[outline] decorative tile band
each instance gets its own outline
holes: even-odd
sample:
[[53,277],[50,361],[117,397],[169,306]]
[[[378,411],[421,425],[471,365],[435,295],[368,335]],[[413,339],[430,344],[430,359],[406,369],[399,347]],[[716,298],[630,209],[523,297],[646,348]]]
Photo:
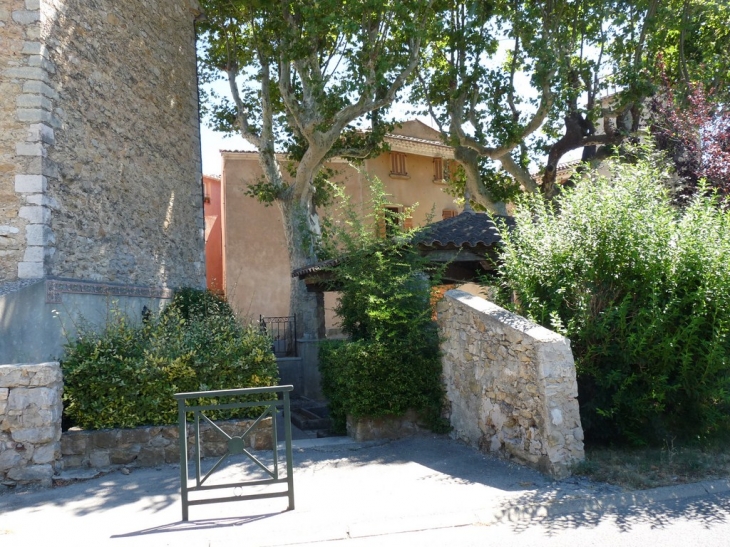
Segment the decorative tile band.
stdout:
[[62,294],[83,294],[101,296],[111,296],[168,299],[173,298],[173,290],[168,288],[139,286],[93,282],[87,281],[52,279],[46,280],[46,303],[62,303]]

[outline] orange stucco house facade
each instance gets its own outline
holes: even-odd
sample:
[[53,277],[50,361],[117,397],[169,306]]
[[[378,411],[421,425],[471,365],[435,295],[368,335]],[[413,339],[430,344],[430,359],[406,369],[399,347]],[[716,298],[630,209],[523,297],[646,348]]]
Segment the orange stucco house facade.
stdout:
[[[245,193],[249,184],[258,181],[262,175],[256,152],[222,151],[222,175],[220,180],[206,176],[206,252],[206,262],[209,288],[223,291],[233,308],[243,317],[258,320],[260,316],[271,317],[288,316],[291,274],[281,215],[276,205],[267,207]],[[448,162],[453,159],[453,150],[442,142],[437,131],[418,121],[407,121],[386,137],[391,150],[365,162],[359,170],[344,161],[336,159],[329,163],[354,205],[368,202],[369,184],[367,175],[377,177],[382,181],[393,208],[415,207],[410,220],[414,226],[424,225],[430,218],[435,221],[458,214],[460,210],[453,198],[444,191]],[[325,296],[326,320],[329,329],[335,325],[332,309],[337,296],[329,293]]]
[[221,187],[221,178],[216,176],[204,175],[203,180],[205,231],[206,282],[208,289],[219,294],[224,292],[223,277],[223,260],[221,204],[222,200]]

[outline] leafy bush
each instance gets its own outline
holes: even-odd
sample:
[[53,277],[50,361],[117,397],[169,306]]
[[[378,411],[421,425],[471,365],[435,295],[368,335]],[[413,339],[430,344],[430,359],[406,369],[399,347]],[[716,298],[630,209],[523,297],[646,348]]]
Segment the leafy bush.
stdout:
[[[245,327],[239,324],[227,304],[214,295],[201,291],[185,290],[157,317],[151,317],[141,325],[131,325],[123,315],[117,313],[101,332],[86,330],[66,345],[62,366],[64,374],[64,415],[74,424],[87,429],[170,424],[177,422],[177,407],[172,395],[177,392],[184,392],[274,385],[278,378],[278,370],[269,339],[253,327]],[[231,411],[223,411],[210,417],[226,418],[235,416]],[[234,413],[238,417],[254,411],[244,409]]]
[[[364,222],[349,209],[340,215],[347,227],[327,240],[330,245],[340,244],[339,251],[345,258],[331,270],[333,285],[341,295],[335,310],[341,320],[343,331],[351,337],[350,341],[322,345],[320,352],[323,391],[330,403],[330,414],[339,430],[344,429],[346,414],[356,417],[401,414],[411,408],[420,412],[426,424],[435,429],[442,428],[440,417],[443,392],[440,380],[441,369],[439,343],[429,302],[431,283],[423,273],[428,267],[427,261],[405,243],[408,235],[401,227],[403,223],[385,214],[386,196],[377,180],[371,188],[373,198],[368,208],[371,212]],[[396,237],[383,239],[377,235],[395,231]],[[392,223],[388,230],[383,230],[383,222]]]
[[713,196],[696,196],[685,210],[673,209],[662,181],[668,175],[660,169],[661,161],[651,156],[634,164],[613,162],[609,178],[593,173],[573,190],[565,189],[553,210],[538,198],[523,200],[516,215],[517,227],[506,239],[501,270],[503,281],[501,304],[569,337],[576,360],[582,421],[588,440],[618,440],[641,444],[659,442],[671,436],[697,439],[727,429],[730,424],[730,256],[730,217]]
[[364,340],[326,342],[320,347],[320,369],[322,373],[322,388],[329,401],[330,414],[336,430],[344,432],[347,414],[356,417],[374,417],[388,415],[400,415],[411,409],[417,410],[427,426],[435,430],[442,430],[441,413],[442,388],[439,380],[441,371],[436,330],[429,333],[421,333],[420,340],[388,341]]

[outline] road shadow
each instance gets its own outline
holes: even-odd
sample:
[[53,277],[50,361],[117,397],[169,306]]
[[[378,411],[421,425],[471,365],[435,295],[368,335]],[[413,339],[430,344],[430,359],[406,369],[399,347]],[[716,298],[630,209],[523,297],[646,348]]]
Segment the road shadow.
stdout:
[[622,532],[629,532],[637,525],[649,524],[651,528],[661,529],[681,520],[691,520],[707,529],[727,522],[730,517],[730,493],[714,494],[708,493],[681,499],[672,495],[669,488],[632,492],[591,497],[560,497],[560,492],[554,488],[546,488],[538,491],[530,492],[504,502],[496,516],[497,522],[508,523],[515,532],[519,533],[536,526],[543,528],[547,536],[554,536],[564,531],[582,528],[594,528],[605,522],[611,522]]
[[[397,441],[370,443],[352,443],[293,449],[296,497],[296,474],[308,472],[311,479],[319,468],[326,468],[328,473],[346,473],[359,467],[374,466],[376,472],[364,475],[370,480],[381,475],[376,467],[415,463],[427,469],[414,475],[413,481],[467,485],[482,485],[495,489],[489,500],[484,499],[476,510],[488,510],[497,522],[508,524],[518,533],[532,526],[541,526],[547,535],[554,535],[568,529],[594,528],[603,522],[611,521],[622,531],[628,531],[639,523],[648,523],[653,527],[661,528],[681,519],[691,519],[708,528],[726,522],[730,515],[730,494],[707,494],[686,500],[668,499],[666,491],[624,492],[617,487],[579,477],[555,481],[530,468],[489,456],[445,436],[423,434]],[[33,489],[0,495],[0,514],[24,508],[39,513],[50,505],[65,508],[70,516],[81,516],[136,503],[141,511],[154,514],[180,504],[180,486],[179,467],[169,465],[151,469],[133,469],[129,476],[116,472],[94,479],[45,490]],[[163,517],[166,524],[134,531],[119,537],[126,537],[220,527],[240,526],[286,513],[262,507],[254,508],[246,507],[243,516],[174,522],[168,516]],[[255,464],[233,460],[221,468],[224,482],[234,473],[249,479],[258,477]],[[365,484],[364,487],[386,492],[389,484]],[[263,463],[271,464],[271,452],[256,452]],[[215,463],[215,459],[204,460],[204,471]],[[408,490],[408,482],[401,482],[398,487]],[[317,510],[329,511],[325,505]]]
[[180,532],[186,532],[210,529],[215,529],[240,526],[276,516],[281,513],[266,513],[264,514],[241,517],[217,518],[213,519],[201,519],[185,521],[180,521],[144,529],[123,534],[111,535],[111,539],[122,538],[127,538],[157,534],[163,533]]

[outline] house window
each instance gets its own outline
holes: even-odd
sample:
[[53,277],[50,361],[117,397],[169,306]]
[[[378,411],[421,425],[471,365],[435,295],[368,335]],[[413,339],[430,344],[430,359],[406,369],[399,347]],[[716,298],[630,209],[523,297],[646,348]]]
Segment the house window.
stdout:
[[410,217],[403,217],[404,207],[391,206],[384,209],[384,216],[379,223],[378,230],[380,237],[392,237],[398,234],[402,230],[409,230],[413,228],[413,219]]
[[449,180],[449,160],[445,160],[439,157],[433,158],[434,171],[433,180],[435,183],[439,183],[444,184]]
[[391,170],[390,175],[395,176],[406,176],[408,175],[406,163],[406,156],[404,153],[396,152],[391,152],[390,156],[391,158]]
[[434,171],[434,181],[440,182],[444,180],[443,159],[437,157],[433,159]]
[[445,220],[457,216],[457,212],[456,210],[448,209],[444,209],[442,212],[442,219]]

